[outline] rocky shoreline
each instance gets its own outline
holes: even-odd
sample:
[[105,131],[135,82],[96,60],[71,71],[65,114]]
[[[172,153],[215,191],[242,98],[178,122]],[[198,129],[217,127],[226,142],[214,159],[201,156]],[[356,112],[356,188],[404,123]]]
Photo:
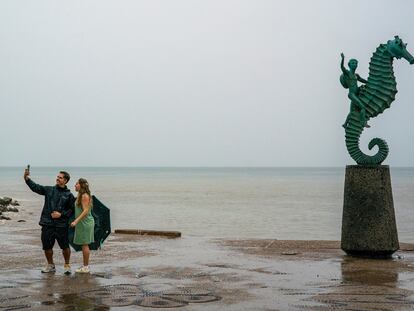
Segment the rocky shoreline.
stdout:
[[0,219],[5,220],[11,220],[11,218],[7,215],[3,213],[10,213],[8,212],[17,213],[19,212],[19,209],[16,207],[21,205],[20,204],[17,200],[16,200],[10,197],[5,197],[0,197]]

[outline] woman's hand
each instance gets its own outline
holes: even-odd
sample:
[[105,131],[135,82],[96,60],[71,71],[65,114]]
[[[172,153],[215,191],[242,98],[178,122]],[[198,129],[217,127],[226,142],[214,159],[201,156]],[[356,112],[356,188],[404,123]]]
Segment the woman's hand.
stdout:
[[77,225],[77,221],[73,221],[70,225],[72,228],[76,226]]

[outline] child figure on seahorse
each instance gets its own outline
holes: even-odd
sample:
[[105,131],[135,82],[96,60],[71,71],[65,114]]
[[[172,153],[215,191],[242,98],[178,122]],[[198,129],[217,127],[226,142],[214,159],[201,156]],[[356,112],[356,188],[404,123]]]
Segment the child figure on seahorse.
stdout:
[[359,110],[361,123],[366,127],[371,127],[367,124],[366,111],[364,105],[358,97],[360,89],[358,85],[357,81],[359,81],[366,84],[368,81],[362,78],[357,74],[355,72],[359,62],[355,59],[350,59],[348,63],[349,71],[344,66],[344,55],[345,54],[341,53],[341,69],[343,73],[340,77],[340,81],[343,87],[348,89],[348,97],[351,101],[350,111],[346,119],[344,124],[342,126],[346,128],[352,113]]

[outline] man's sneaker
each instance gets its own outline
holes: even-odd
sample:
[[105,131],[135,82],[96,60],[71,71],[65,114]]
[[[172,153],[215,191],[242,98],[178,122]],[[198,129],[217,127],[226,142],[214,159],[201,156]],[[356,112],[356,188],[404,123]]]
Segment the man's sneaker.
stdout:
[[72,273],[70,264],[64,264],[64,274],[66,275],[70,275]]
[[41,270],[42,273],[52,273],[56,272],[55,265],[53,264],[47,264],[46,267]]
[[90,273],[90,271],[89,266],[84,266],[75,270],[77,274],[78,273]]

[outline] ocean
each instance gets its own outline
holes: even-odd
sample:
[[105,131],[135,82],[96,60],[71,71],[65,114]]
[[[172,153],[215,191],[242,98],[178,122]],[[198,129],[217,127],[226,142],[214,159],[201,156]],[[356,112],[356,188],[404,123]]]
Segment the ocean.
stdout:
[[[176,230],[187,236],[200,236],[214,238],[243,238],[302,239],[340,240],[345,168],[168,168],[104,167],[31,167],[31,177],[35,182],[45,185],[54,185],[56,175],[61,168],[71,173],[71,179],[68,185],[73,192],[75,180],[81,177],[88,179],[92,191],[101,201],[111,209],[112,229],[124,228],[158,230]],[[391,174],[395,211],[400,242],[414,242],[414,168],[391,168]],[[0,167],[0,196],[10,196],[22,202],[30,202],[36,216],[40,215],[43,198],[29,190],[23,180],[24,168],[8,167]]]

